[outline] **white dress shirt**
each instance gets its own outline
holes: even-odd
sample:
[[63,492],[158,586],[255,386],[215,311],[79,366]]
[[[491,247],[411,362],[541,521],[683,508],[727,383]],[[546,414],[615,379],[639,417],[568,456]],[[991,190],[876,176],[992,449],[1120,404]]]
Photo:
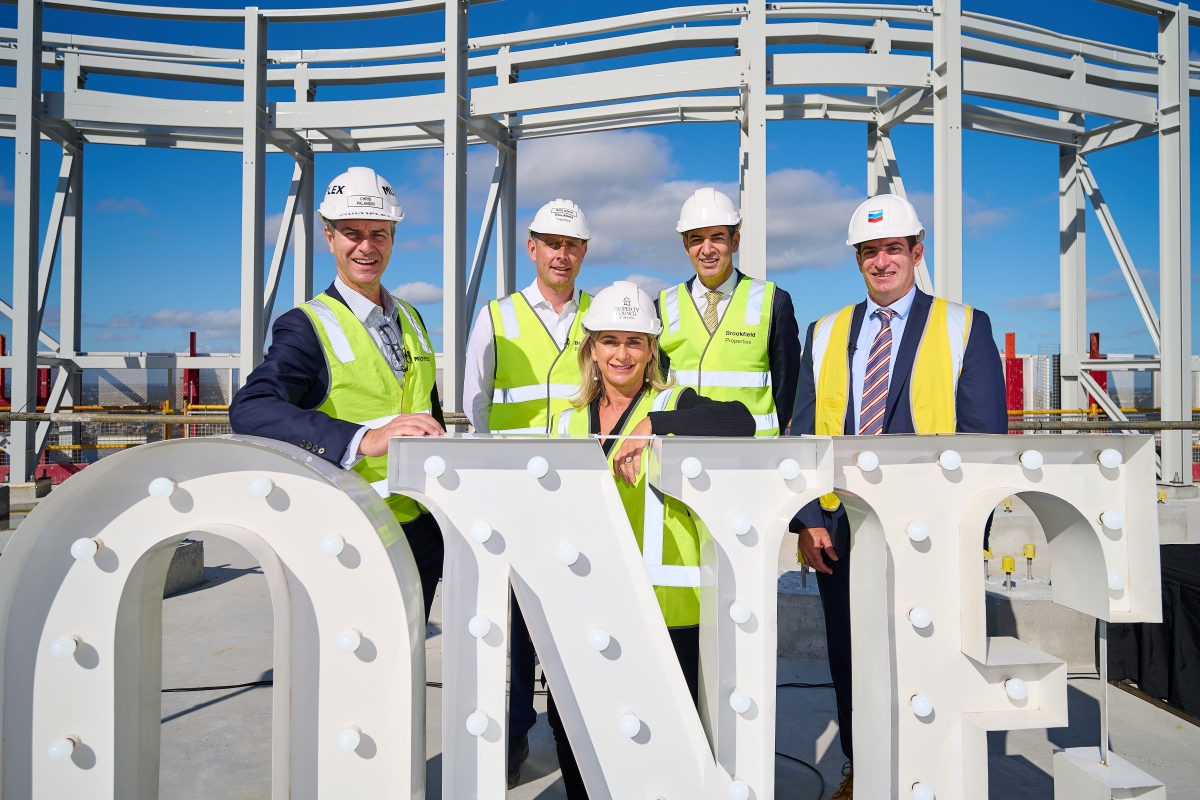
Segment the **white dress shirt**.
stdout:
[[[469,338],[466,355],[463,404],[467,415],[476,432],[490,432],[490,411],[493,397],[495,374],[494,332],[489,308],[486,304],[480,311]],[[556,312],[550,301],[543,296],[536,280],[521,292],[552,337],[560,351],[565,345],[578,309],[579,289],[575,290],[570,301],[564,304],[561,312]]]
[[697,275],[692,282],[690,292],[698,312],[702,319],[709,302],[705,296],[708,291],[719,291],[721,296],[717,304],[717,311],[718,321],[722,318],[731,301],[733,293],[741,276],[738,270],[734,269],[726,280],[715,290],[709,290],[703,283]]
[[[884,307],[876,303],[868,295],[866,311],[857,341],[851,364],[852,375],[851,382],[854,414],[852,430],[857,436],[861,419],[861,409],[865,372],[871,347],[882,324],[875,312]],[[890,326],[892,335],[889,368],[889,391],[892,372],[916,291],[915,286],[904,296],[887,307],[896,313],[891,317]]]
[[[342,281],[340,276],[335,278],[334,285],[350,310],[364,326],[396,376],[397,381],[403,384],[406,372],[404,361],[387,342],[381,329],[387,328],[399,347],[403,348],[402,332],[398,320],[398,312],[390,294],[384,288],[380,290],[382,305],[373,302]],[[351,469],[362,456],[358,452],[359,444],[369,428],[363,425],[349,443],[341,462],[342,468]]]

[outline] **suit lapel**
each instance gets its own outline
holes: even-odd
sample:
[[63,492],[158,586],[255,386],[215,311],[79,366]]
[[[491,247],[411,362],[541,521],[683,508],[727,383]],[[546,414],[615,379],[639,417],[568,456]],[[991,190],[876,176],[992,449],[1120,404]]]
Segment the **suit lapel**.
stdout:
[[856,428],[853,418],[854,413],[853,394],[853,359],[858,339],[865,316],[866,306],[866,299],[854,307],[848,338],[848,344],[846,353],[848,374],[850,383],[847,396],[847,406],[844,423],[844,435],[854,435]]
[[907,387],[915,361],[916,352],[927,322],[933,298],[917,289],[908,318],[905,323],[904,332],[897,354],[896,361],[891,367],[891,376],[884,425],[884,432],[888,432],[897,408],[902,398],[907,396]]

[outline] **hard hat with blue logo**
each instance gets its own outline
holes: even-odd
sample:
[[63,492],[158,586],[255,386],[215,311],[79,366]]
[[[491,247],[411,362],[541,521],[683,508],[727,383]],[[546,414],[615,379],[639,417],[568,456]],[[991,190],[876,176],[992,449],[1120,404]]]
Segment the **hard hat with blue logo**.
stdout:
[[849,223],[847,245],[856,246],[867,241],[890,238],[916,236],[919,242],[924,238],[925,230],[919,219],[915,208],[903,197],[893,194],[880,194],[867,200],[856,208]]

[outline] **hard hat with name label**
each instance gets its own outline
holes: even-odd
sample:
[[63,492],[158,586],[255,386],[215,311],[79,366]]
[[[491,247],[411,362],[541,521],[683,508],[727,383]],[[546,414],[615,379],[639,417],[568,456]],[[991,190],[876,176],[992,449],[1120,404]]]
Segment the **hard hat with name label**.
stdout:
[[585,216],[581,209],[571,200],[558,198],[541,207],[529,227],[530,233],[563,235],[586,241],[591,238],[590,230]]
[[661,333],[663,325],[655,310],[653,298],[631,281],[617,281],[595,295],[582,323],[584,328],[591,332],[614,330],[644,333],[655,336]]
[[380,219],[399,223],[405,216],[391,185],[371,168],[355,166],[338,176],[331,182],[319,207],[319,213],[325,220],[358,219]]
[[697,189],[684,203],[677,225],[677,232],[682,233],[692,230],[721,225],[739,228],[742,220],[732,201],[728,196],[712,187]]
[[924,237],[925,231],[913,206],[905,198],[892,194],[880,194],[867,200],[856,209],[849,224],[847,244],[853,247],[867,241],[887,238],[916,236],[920,242]]

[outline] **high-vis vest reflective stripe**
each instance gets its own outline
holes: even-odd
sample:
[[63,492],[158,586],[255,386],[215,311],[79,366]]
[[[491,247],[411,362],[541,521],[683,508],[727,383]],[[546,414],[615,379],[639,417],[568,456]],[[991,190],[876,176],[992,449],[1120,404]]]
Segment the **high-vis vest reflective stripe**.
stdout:
[[[956,392],[972,321],[972,307],[934,297],[919,343],[909,383],[908,399],[915,431],[920,434],[951,433],[956,432]],[[854,306],[849,306],[822,318],[814,325],[812,349],[814,382],[816,388],[815,431],[816,435],[842,435],[849,401],[850,378],[848,346]],[[834,494],[821,497],[821,505],[831,510],[839,504]]]
[[[637,481],[632,487],[621,480],[616,481],[618,491],[641,550],[646,568],[668,627],[685,627],[699,624],[700,594],[700,532],[704,528],[678,500],[658,494],[645,478],[648,451],[643,450]],[[679,386],[659,392],[647,388],[618,435],[627,435],[652,411],[674,410],[682,390]],[[585,436],[589,434],[589,414],[587,409],[568,408],[560,413],[551,430],[561,436]],[[621,445],[618,441],[611,449],[609,457],[610,468],[614,468],[614,459]]]
[[546,433],[550,417],[570,406],[570,398],[577,395],[581,378],[577,360],[578,348],[584,337],[582,321],[590,304],[590,297],[581,291],[575,316],[562,351],[521,292],[488,303],[494,334],[495,376],[489,427],[493,433]]
[[[436,366],[432,347],[415,311],[404,301],[394,298],[403,342],[409,361],[403,384],[397,381],[394,372],[365,327],[343,303],[324,293],[301,306],[312,322],[322,346],[330,375],[329,391],[318,410],[335,418],[379,429],[400,413],[431,413],[432,394],[436,378]],[[411,498],[386,492],[387,456],[362,458],[353,468],[374,486],[401,523],[411,521],[421,514],[422,508]]]
[[659,304],[664,323],[664,330],[659,339],[660,347],[670,358],[670,365],[678,385],[693,388],[699,394],[720,401],[741,401],[755,418],[757,436],[775,436],[780,432],[772,390],[768,341],[775,283],[742,276],[715,331],[711,336],[703,322],[702,310],[698,309],[685,283],[669,288],[660,293]]

